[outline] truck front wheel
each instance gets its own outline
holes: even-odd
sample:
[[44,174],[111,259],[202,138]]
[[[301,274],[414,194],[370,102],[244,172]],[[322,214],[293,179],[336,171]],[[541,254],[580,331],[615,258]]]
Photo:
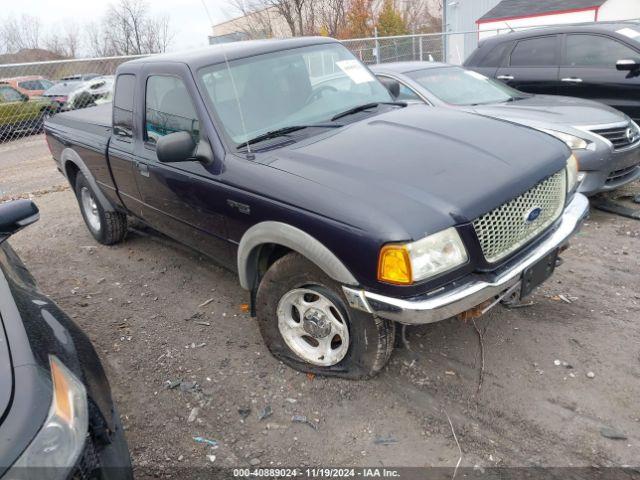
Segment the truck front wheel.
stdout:
[[260,330],[267,347],[275,357],[291,367],[304,372],[355,379],[369,378],[379,372],[387,362],[393,349],[395,334],[395,324],[348,307],[339,285],[316,266],[297,253],[289,253],[275,262],[265,274],[258,288],[256,299],[257,316]]
[[93,237],[101,244],[110,245],[117,243],[123,240],[127,231],[127,220],[126,215],[120,212],[110,211],[106,211],[97,199],[96,194],[84,175],[79,171],[76,178],[75,191],[76,195],[84,221]]

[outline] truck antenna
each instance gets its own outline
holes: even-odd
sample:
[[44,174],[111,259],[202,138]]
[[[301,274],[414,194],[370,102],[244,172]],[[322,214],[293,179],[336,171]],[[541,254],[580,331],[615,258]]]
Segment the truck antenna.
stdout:
[[226,49],[226,44],[221,45],[226,67],[228,74],[230,78],[233,91],[239,114],[240,121],[244,136],[246,140],[246,145],[247,153],[246,155],[247,159],[251,160],[255,159],[255,156],[251,149],[251,146],[249,142],[244,116],[237,89],[232,70],[231,70],[228,59]]

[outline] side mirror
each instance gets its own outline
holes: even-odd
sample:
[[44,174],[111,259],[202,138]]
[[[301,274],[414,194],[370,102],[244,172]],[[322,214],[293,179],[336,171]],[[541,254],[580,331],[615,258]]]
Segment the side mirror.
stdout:
[[395,101],[400,95],[400,83],[396,80],[390,78],[384,77],[379,77],[380,82],[385,86],[391,95]]
[[621,59],[616,62],[616,69],[619,71],[634,71],[640,68],[640,64],[638,60],[632,59]]
[[164,163],[188,161],[195,160],[194,155],[195,155],[196,145],[191,134],[183,131],[181,132],[175,132],[159,138],[156,144],[156,152],[158,160]]
[[27,102],[29,100],[29,96],[25,94],[21,93],[23,94],[21,94],[22,102]]
[[39,211],[37,206],[31,200],[15,200],[0,205],[0,243],[23,228],[36,222],[39,218]]

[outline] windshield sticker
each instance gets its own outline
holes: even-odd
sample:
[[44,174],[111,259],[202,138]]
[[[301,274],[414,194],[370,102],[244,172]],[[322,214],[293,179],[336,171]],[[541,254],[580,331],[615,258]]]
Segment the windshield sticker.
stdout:
[[640,36],[640,32],[631,28],[623,28],[616,31],[616,33],[618,33],[622,35],[624,35],[632,39],[634,39],[639,36]]
[[363,83],[372,82],[376,80],[371,73],[361,64],[356,60],[351,60],[347,60],[337,61],[336,64],[345,74],[349,76],[354,83],[359,84]]
[[488,80],[486,79],[488,78],[483,75],[474,71],[468,70],[467,69],[464,73],[477,79],[482,80]]

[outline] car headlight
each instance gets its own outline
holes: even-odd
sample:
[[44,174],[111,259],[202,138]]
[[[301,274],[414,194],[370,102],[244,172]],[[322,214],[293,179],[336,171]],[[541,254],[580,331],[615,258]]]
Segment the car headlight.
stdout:
[[29,479],[33,478],[49,480],[58,479],[67,477],[69,469],[75,465],[84,447],[88,429],[88,412],[86,391],[84,386],[55,356],[49,356],[53,389],[53,398],[49,413],[46,420],[36,436],[12,467],[5,478]]
[[578,161],[574,154],[571,154],[567,161],[566,171],[567,173],[567,191],[568,193],[573,191],[577,185],[579,180],[579,166]]
[[463,243],[456,229],[452,227],[428,236],[418,241],[406,244],[394,244],[386,245],[381,249],[378,266],[378,280],[392,284],[407,285],[450,270],[464,264],[468,261],[468,255]]
[[595,148],[595,144],[592,142],[586,139],[566,133],[548,129],[540,129],[540,130],[561,140],[570,148],[573,150],[578,150],[587,149],[591,150]]

